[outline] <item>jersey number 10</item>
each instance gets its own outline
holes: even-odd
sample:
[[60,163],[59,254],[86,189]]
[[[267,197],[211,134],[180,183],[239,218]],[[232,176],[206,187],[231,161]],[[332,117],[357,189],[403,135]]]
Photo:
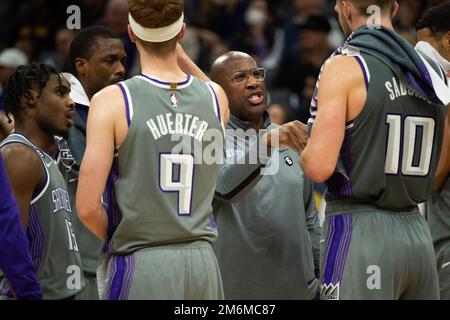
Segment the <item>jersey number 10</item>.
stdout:
[[[190,154],[160,154],[160,175],[159,179],[160,189],[164,192],[178,192],[178,215],[183,216],[187,216],[191,214],[193,184],[194,178],[194,157]],[[175,165],[179,165],[179,174],[177,179],[175,179]]]
[[402,116],[397,114],[386,114],[386,124],[389,126],[386,152],[385,173],[388,174],[398,175],[400,170],[402,175],[413,176],[426,176],[429,172],[433,148],[433,144],[435,129],[435,120],[432,118],[409,116],[405,117],[402,122]]

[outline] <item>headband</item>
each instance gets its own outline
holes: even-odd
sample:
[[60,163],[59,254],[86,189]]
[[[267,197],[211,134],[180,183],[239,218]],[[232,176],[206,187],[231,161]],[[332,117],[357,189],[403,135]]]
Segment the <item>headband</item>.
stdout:
[[129,23],[135,35],[140,39],[144,41],[158,43],[167,41],[173,38],[181,31],[183,24],[184,18],[184,14],[182,13],[179,19],[172,24],[164,27],[158,28],[146,28],[141,25],[135,21],[131,14],[129,14]]

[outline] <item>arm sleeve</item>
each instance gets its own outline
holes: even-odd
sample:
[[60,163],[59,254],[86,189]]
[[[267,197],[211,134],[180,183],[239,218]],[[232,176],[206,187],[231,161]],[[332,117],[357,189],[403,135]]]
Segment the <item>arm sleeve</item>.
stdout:
[[[216,199],[228,202],[233,202],[237,201],[250,191],[258,182],[262,177],[262,170],[269,161],[272,154],[272,148],[268,148],[265,144],[260,141],[260,136],[251,143],[249,145],[246,151],[238,152],[235,149],[231,150],[235,152],[230,156],[226,154],[230,150],[225,150],[224,155],[225,159],[224,163],[219,171],[215,195]],[[233,140],[233,137],[227,136],[228,141]],[[250,161],[253,157],[257,161]]]
[[316,278],[320,276],[320,245],[321,229],[319,223],[318,214],[315,203],[313,189],[313,184],[310,180],[305,177],[304,184],[304,196],[305,206],[306,222],[308,230],[309,231],[311,240],[313,253]]
[[18,299],[42,299],[42,294],[41,289],[37,280],[29,250],[29,245],[20,216],[18,206],[12,194],[4,166],[2,157],[0,155],[0,266],[10,284]]

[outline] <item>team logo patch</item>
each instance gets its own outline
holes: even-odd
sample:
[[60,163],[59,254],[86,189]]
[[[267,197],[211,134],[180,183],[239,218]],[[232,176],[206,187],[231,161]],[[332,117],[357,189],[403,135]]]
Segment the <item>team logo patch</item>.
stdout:
[[173,108],[178,108],[178,100],[175,93],[172,93],[170,98],[172,105]]
[[322,284],[321,286],[320,299],[323,300],[339,300],[339,294],[340,284],[339,282],[335,284],[330,283],[328,284]]
[[285,156],[284,159],[286,163],[288,166],[292,166],[293,165],[293,161],[289,156]]
[[59,151],[59,157],[62,164],[66,172],[67,172],[71,171],[72,167],[76,162],[73,156],[66,140],[61,137],[55,136],[55,141],[58,147]]

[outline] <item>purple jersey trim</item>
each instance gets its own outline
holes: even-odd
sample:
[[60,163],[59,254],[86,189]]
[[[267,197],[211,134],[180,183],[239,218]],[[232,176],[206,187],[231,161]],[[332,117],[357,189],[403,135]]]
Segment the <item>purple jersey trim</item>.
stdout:
[[360,56],[354,56],[355,58],[358,62],[363,72],[365,82],[367,91],[369,88],[369,82],[368,78],[367,71],[365,68],[364,64]]
[[339,161],[340,160],[345,170],[345,175],[339,171],[335,171],[329,180],[327,181],[328,191],[326,195],[326,200],[329,201],[346,198],[352,197],[353,193],[351,178],[351,175],[353,170],[351,156],[351,151],[353,131],[353,126],[345,131],[344,141],[341,148]]
[[107,213],[108,219],[108,240],[112,239],[114,233],[121,221],[123,216],[116,199],[115,194],[114,183],[118,180],[119,176],[119,169],[118,158],[116,157],[113,161],[112,167],[109,175],[108,176],[103,197],[103,205]]
[[126,110],[126,114],[128,127],[130,127],[131,121],[130,112],[129,107],[128,96],[125,89],[124,85],[121,83],[116,84],[118,85],[121,90],[122,93],[124,97]]
[[220,106],[217,95],[215,91],[211,85],[209,83],[208,85],[210,88],[214,96],[215,102],[216,103],[215,107],[217,111],[217,116],[220,122],[222,123],[221,115],[220,110]]
[[43,229],[39,221],[38,214],[34,205],[30,205],[30,209],[28,227],[27,233],[30,244],[30,250],[34,268],[36,274],[39,270],[40,266],[43,252],[44,242],[44,234]]
[[[172,83],[170,82],[161,81],[155,78],[153,78],[143,73],[141,73],[141,75],[149,80],[159,84],[164,85],[170,87]],[[191,75],[189,74],[187,74],[187,79],[184,81],[175,84],[178,86],[182,86],[188,83],[189,83],[190,79],[191,79]]]

